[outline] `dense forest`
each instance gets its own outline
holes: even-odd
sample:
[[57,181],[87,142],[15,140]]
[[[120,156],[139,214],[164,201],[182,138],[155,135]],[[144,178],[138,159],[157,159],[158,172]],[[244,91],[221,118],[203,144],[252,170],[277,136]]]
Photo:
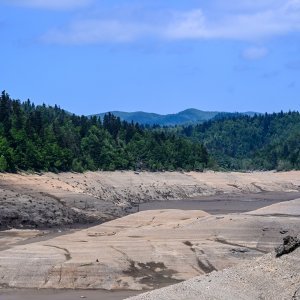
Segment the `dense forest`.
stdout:
[[65,111],[56,106],[52,107],[44,105],[36,106],[28,100],[23,103],[17,100],[12,100],[6,92],[2,92],[0,99],[0,172],[15,172],[20,170],[41,171],[71,171],[82,172],[86,170],[137,170],[141,169],[154,171],[159,170],[189,170],[202,169],[209,166],[210,158],[204,146],[197,141],[192,141],[187,138],[170,133],[145,128],[137,124],[125,122],[110,114],[104,116],[103,120],[97,117],[76,116]]
[[20,170],[39,171],[51,171],[55,172],[68,171],[82,172],[86,170],[148,170],[152,171],[163,170],[202,170],[206,168],[212,168],[216,170],[283,170],[300,169],[300,116],[299,112],[263,114],[252,116],[237,114],[220,114],[215,118],[201,124],[174,127],[146,126],[131,122],[121,121],[119,117],[109,114],[105,115],[102,119],[96,116],[90,117],[73,115],[56,106],[52,107],[44,105],[36,106],[28,100],[22,104],[19,100],[12,100],[6,92],[2,92],[0,99],[0,172],[15,172]]
[[220,116],[218,118],[198,125],[182,127],[177,129],[179,133],[193,140],[202,141],[210,154],[213,156],[219,168],[231,170],[269,170],[273,169],[282,170],[300,169],[300,116],[299,112],[290,112],[286,113],[280,112],[280,113],[256,115],[253,117],[236,114]]

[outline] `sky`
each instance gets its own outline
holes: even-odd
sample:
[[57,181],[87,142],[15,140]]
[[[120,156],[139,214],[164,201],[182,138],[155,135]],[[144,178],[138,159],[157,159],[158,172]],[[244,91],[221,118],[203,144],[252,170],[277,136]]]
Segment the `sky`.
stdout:
[[189,108],[195,108],[208,111],[240,111],[273,112],[293,110],[300,110],[300,0],[171,0],[0,0],[0,64],[1,68],[0,89],[8,92],[12,98],[23,100],[29,99],[36,103],[56,104],[73,113],[86,115],[116,110],[127,111],[144,111],[164,114],[177,112]]

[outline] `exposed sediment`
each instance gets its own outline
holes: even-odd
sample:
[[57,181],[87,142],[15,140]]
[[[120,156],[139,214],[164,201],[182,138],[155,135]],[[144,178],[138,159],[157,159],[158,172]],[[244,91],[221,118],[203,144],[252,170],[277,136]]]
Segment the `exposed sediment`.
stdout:
[[242,262],[249,261],[271,251],[280,244],[283,237],[289,235],[296,235],[300,230],[299,218],[292,216],[274,216],[238,214],[220,215],[213,216],[201,211],[161,210],[163,211],[147,211],[134,214],[100,225],[73,233],[47,240],[13,247],[0,252],[0,284],[7,287],[28,288],[83,289],[136,290],[157,288],[189,279],[202,274],[207,274],[234,266]]
[[[214,278],[215,274],[229,274],[216,280],[216,285],[211,285],[214,290],[219,283],[225,285],[215,297],[204,293],[203,299],[280,299],[271,291],[269,298],[264,292],[263,280],[258,283],[258,289],[250,288],[249,297],[239,292],[232,298],[218,298],[235,287],[231,282],[237,275],[237,283],[246,287],[253,283],[256,275],[259,281],[264,271],[274,275],[272,264],[260,269],[251,261],[268,253],[281,243],[282,238],[289,235],[296,236],[300,231],[299,213],[300,199],[294,199],[299,191],[300,181],[300,172],[278,173],[274,172],[234,173],[152,173],[116,172],[112,173],[96,172],[82,174],[67,173],[58,175],[49,173],[41,175],[9,174],[0,174],[0,222],[3,230],[11,227],[22,228],[36,228],[41,230],[29,231],[11,230],[1,232],[0,263],[0,287],[13,288],[138,290],[159,288],[201,275],[209,275],[201,278]],[[293,192],[293,200],[245,213],[220,213],[212,215],[200,210],[193,211],[160,209],[123,216],[135,211],[137,202],[157,200],[194,199],[206,195],[238,195],[240,194],[278,192],[277,199],[281,192]],[[41,228],[60,227],[66,225],[83,224],[89,222],[98,222],[103,224],[85,229],[44,236]],[[248,284],[241,270],[236,273],[228,269],[242,262],[248,263],[250,275],[245,270],[245,276],[250,276]],[[164,298],[168,293],[153,299],[202,299],[190,292],[176,295],[183,298]],[[294,293],[292,297],[298,297],[298,291],[287,288],[286,296]],[[292,276],[293,280],[298,280],[298,277],[287,272],[287,276]],[[277,261],[289,262],[284,256]],[[296,286],[295,281],[288,281]]]
[[284,173],[268,172],[238,173],[216,173],[212,172],[198,173],[193,172],[187,173],[172,172],[154,173],[144,172],[140,173],[132,172],[88,172],[83,174],[68,173],[58,174],[49,173],[43,174],[0,174],[0,229],[15,228],[46,228],[77,224],[94,223],[101,223],[127,214],[136,211],[138,203],[156,200],[168,200],[191,199],[206,195],[225,194],[240,194],[266,192],[300,192],[300,172],[288,172]]
[[299,299],[300,293],[300,249],[294,250],[294,252],[276,259],[274,252],[257,259],[220,272],[214,272],[206,276],[202,276],[194,278],[185,282],[130,298],[130,300],[182,300],[186,299],[193,300],[231,300],[235,299],[254,300],[260,299],[269,300],[279,300],[286,299],[295,300]]

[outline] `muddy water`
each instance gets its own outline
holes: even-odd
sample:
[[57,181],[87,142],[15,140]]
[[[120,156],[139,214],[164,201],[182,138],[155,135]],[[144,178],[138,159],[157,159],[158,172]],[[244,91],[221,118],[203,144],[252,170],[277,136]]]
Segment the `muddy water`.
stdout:
[[139,294],[139,292],[125,291],[110,292],[101,290],[95,291],[94,290],[90,291],[84,291],[86,290],[79,291],[75,291],[65,290],[61,291],[51,290],[0,290],[0,300],[74,300],[78,299],[97,300],[121,300]]
[[154,201],[140,204],[139,207],[140,211],[151,210],[170,209],[193,210],[203,210],[211,214],[218,214],[241,213],[251,211],[277,203],[296,199],[300,197],[300,192],[292,192],[288,193],[282,192],[261,192],[263,193],[247,194],[237,195],[227,194],[199,197],[196,199],[160,201]]

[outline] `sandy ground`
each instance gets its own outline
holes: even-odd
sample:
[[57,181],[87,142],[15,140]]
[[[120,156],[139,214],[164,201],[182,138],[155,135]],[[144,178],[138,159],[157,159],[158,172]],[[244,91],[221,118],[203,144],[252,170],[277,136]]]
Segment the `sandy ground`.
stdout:
[[300,199],[294,199],[296,200],[289,201],[287,206],[284,202],[277,203],[270,206],[261,208],[254,211],[248,212],[248,214],[255,215],[274,215],[293,216],[300,217]]
[[8,249],[12,246],[22,242],[24,241],[28,241],[32,239],[37,238],[48,233],[37,230],[22,230],[12,229],[10,230],[0,231],[0,251],[3,250]]
[[[123,299],[118,297],[129,297],[124,290],[137,290],[158,288],[212,272],[226,269],[244,262],[249,262],[273,250],[281,241],[284,235],[300,233],[299,211],[300,203],[300,172],[277,173],[273,172],[233,173],[175,173],[89,172],[84,174],[67,173],[63,174],[0,174],[0,227],[7,231],[0,231],[0,299],[27,299],[70,299],[80,297],[80,291],[63,291],[69,289],[88,290],[89,300],[102,294],[100,299]],[[4,289],[13,288],[42,288],[40,292],[27,290],[28,294]],[[93,289],[121,290],[119,294],[101,293],[94,293]],[[140,204],[140,213],[125,216],[138,209],[136,204]],[[90,226],[94,223],[101,224],[81,230],[81,226]],[[53,288],[62,290],[54,292]]]
[[[176,283],[196,276],[231,267],[243,261],[248,261],[273,250],[281,241],[283,236],[289,234],[294,235],[300,232],[300,226],[299,217],[283,215],[273,216],[269,214],[257,215],[243,214],[211,215],[202,211],[164,210],[154,211],[136,213],[110,222],[73,233],[34,243],[16,246],[0,252],[0,285],[4,287],[33,288],[85,289],[130,290],[152,289]],[[290,205],[295,205],[295,201],[300,205],[300,200],[286,201],[283,210]]]
[[[203,210],[211,214],[223,214],[248,212],[251,214],[256,214],[255,210],[281,202],[292,200],[290,199],[300,198],[300,192],[292,192],[288,193],[282,192],[259,192],[261,193],[231,195],[227,194],[223,195],[201,196],[196,200],[186,199],[187,200],[159,201],[154,201],[142,203],[139,206],[140,211],[155,210],[177,209],[180,210]],[[55,237],[66,235],[92,226],[88,224],[83,225],[79,224],[76,226],[72,225],[72,228],[66,227],[51,228],[42,230],[18,229],[12,229],[0,231],[0,250],[5,250],[17,245],[23,245],[42,241],[46,241]],[[300,214],[296,208],[298,203],[295,203],[295,206],[290,211],[291,214]],[[275,206],[276,211],[278,212],[277,206]]]
[[206,276],[202,276],[194,278],[185,282],[130,298],[130,300],[191,300],[237,300],[241,299],[246,300],[296,300],[300,299],[300,248],[292,253],[275,259],[275,253],[270,253],[256,260],[241,264],[233,268],[218,272],[214,272]]
[[300,172],[289,172],[217,173],[212,172],[198,173],[193,172],[187,173],[172,172],[154,173],[144,172],[140,173],[130,172],[89,172],[82,174],[69,173],[55,174],[51,173],[41,174],[0,174],[0,228],[4,229],[15,228],[38,228],[43,229],[53,227],[73,226],[75,224],[97,224],[126,215],[137,210],[136,204],[156,200],[169,200],[196,199],[203,196],[213,195],[246,194],[265,192],[300,192]]
[[[296,300],[300,299],[300,248],[295,251],[279,258],[275,258],[275,253],[272,252],[260,258],[241,263],[234,267],[217,272],[212,272],[204,276],[196,277],[185,282],[130,298],[132,300],[152,300],[156,299],[167,300],[228,300],[237,299],[254,300],[258,299],[273,300],[278,300],[287,299]],[[243,215],[261,216],[265,218],[281,218],[289,221],[292,215],[295,218],[298,225],[295,230],[291,235],[300,237],[299,223],[300,223],[299,211],[300,207],[300,198],[286,202],[273,205],[251,212],[246,213]],[[286,230],[282,230],[281,233],[286,235]],[[271,228],[262,229],[267,231]]]

